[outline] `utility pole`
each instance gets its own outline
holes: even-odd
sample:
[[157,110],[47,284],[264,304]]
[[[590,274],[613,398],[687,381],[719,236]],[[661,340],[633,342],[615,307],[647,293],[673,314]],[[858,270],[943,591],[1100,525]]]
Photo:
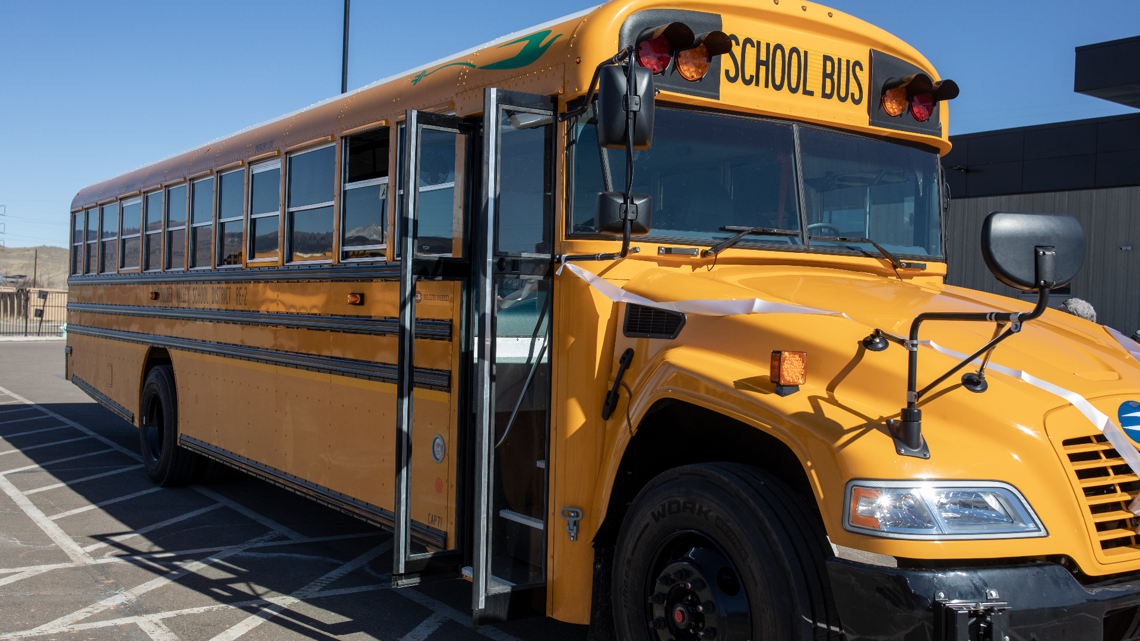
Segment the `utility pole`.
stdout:
[[[6,234],[6,225],[4,222],[0,222],[0,235]],[[0,216],[6,216],[6,205],[0,205]],[[0,237],[0,247],[4,247],[4,238]]]
[[348,68],[349,25],[350,7],[350,0],[345,0],[344,5],[343,47],[342,60],[342,68],[341,91],[342,95],[347,92]]
[[33,276],[32,289],[37,288],[38,278],[38,248],[34,248],[34,259]]

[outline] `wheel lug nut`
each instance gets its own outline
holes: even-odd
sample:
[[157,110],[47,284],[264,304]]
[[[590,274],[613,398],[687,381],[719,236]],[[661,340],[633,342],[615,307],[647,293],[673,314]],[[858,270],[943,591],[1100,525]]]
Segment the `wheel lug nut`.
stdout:
[[685,583],[685,588],[692,590],[699,590],[703,589],[707,585],[701,579],[697,578],[690,582]]
[[656,583],[659,585],[668,585],[672,583],[672,578],[670,574],[665,574],[658,577]]
[[701,613],[711,613],[716,611],[715,604],[711,601],[706,601],[697,607],[696,610]]
[[648,598],[649,603],[655,604],[659,605],[665,603],[666,599],[666,594],[658,592],[652,595]]
[[704,641],[708,641],[714,639],[716,636],[716,628],[710,627],[702,630],[697,634],[698,638],[702,639]]
[[656,617],[650,624],[650,628],[659,630],[665,628],[667,624],[665,619],[661,617]]

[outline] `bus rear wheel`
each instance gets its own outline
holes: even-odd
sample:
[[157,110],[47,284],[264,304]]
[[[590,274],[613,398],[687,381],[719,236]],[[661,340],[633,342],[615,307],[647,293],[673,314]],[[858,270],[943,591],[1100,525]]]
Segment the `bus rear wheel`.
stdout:
[[181,485],[190,481],[195,471],[198,456],[177,444],[177,414],[176,391],[172,366],[166,365],[155,366],[149,373],[143,387],[140,417],[140,448],[144,466],[148,475],[155,484],[164,487]]
[[754,468],[738,464],[716,463],[680,467],[657,476],[638,494],[624,520],[613,559],[613,607],[618,639],[625,641],[796,641],[838,639],[841,633],[824,566],[829,549],[822,528],[786,485]]

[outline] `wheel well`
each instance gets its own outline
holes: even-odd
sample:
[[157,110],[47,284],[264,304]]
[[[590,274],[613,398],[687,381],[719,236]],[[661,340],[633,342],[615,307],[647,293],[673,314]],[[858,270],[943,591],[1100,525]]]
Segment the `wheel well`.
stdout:
[[594,539],[594,547],[613,547],[626,512],[639,491],[653,478],[665,471],[682,465],[713,462],[729,462],[746,464],[766,471],[786,483],[795,493],[803,498],[808,509],[818,515],[818,508],[809,481],[797,456],[779,439],[755,427],[696,405],[671,399],[656,402],[645,415],[623,456],[614,484],[605,518]]
[[143,370],[142,375],[139,380],[139,397],[140,415],[137,420],[141,425],[141,411],[142,391],[151,370],[156,367],[162,365],[173,365],[168,351],[164,348],[158,347],[151,347],[148,351]]

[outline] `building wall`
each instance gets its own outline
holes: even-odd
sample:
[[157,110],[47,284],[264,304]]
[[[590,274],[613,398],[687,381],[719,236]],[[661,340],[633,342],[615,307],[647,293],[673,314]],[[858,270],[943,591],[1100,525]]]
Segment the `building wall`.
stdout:
[[1088,300],[1097,311],[1097,321],[1129,335],[1140,328],[1140,186],[952,199],[946,221],[948,283],[1013,297],[1032,298],[999,283],[988,270],[980,253],[980,229],[985,216],[992,211],[1070,214],[1080,221],[1086,236],[1086,256],[1084,265],[1071,286],[1071,296]]

